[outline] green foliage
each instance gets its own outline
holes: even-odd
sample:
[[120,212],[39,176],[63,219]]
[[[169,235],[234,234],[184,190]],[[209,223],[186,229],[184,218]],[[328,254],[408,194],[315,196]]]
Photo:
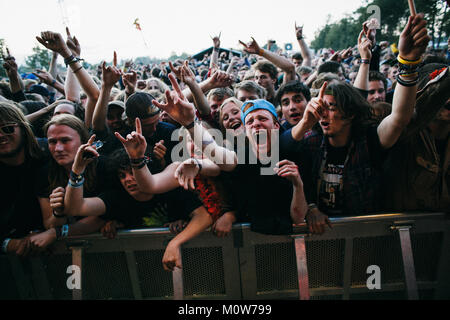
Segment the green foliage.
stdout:
[[[387,41],[391,43],[397,42],[400,34],[407,21],[408,17],[410,13],[407,1],[389,0],[365,0],[365,4],[351,14],[336,22],[328,22],[320,31],[316,32],[315,39],[311,42],[311,47],[315,49],[326,48],[331,48],[339,50],[356,45],[357,39],[362,27],[362,23],[368,19],[372,14],[372,12],[367,13],[367,8],[371,5],[375,5],[380,8],[381,22],[381,29],[377,33],[377,41]],[[442,40],[450,35],[450,7],[445,12],[445,2],[441,0],[415,0],[416,8],[417,12],[423,12],[428,24],[429,33],[432,38],[433,45],[438,42],[439,37]]]
[[174,52],[172,52],[170,57],[168,59],[169,61],[173,61],[179,59],[185,60],[189,58],[190,56],[190,55],[184,52],[179,56],[180,55],[178,55]]
[[25,59],[25,64],[24,68],[23,68],[25,72],[31,72],[38,68],[40,69],[45,68],[43,69],[48,69],[50,65],[52,54],[49,50],[43,49],[40,48],[37,44],[32,50],[33,50],[33,54],[29,56]]

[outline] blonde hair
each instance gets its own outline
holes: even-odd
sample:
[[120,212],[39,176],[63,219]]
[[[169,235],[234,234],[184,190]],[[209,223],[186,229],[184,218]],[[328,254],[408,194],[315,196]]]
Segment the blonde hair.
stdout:
[[219,111],[220,109],[219,118],[219,125],[222,132],[223,133],[225,132],[225,128],[223,126],[223,112],[222,112],[225,105],[226,105],[229,103],[234,103],[241,111],[241,108],[243,104],[243,102],[239,100],[235,97],[231,97],[227,99],[221,104]]

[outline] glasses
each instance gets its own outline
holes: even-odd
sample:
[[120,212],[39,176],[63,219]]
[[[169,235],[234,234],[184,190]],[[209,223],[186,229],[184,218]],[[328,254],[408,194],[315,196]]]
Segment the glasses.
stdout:
[[14,134],[15,128],[16,126],[17,128],[18,124],[8,124],[0,127],[0,133],[2,133],[4,135],[9,135]]

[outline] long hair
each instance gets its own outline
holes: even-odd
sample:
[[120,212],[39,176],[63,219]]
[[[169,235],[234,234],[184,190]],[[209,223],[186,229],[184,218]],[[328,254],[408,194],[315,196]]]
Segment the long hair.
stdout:
[[42,152],[36,140],[35,136],[33,132],[30,123],[26,119],[22,111],[12,103],[4,102],[0,102],[0,121],[3,123],[17,123],[20,127],[24,146],[25,156],[27,158],[38,159],[42,157]]
[[[47,137],[48,129],[53,125],[63,125],[71,128],[77,132],[80,138],[81,144],[85,144],[89,139],[89,133],[83,122],[76,116],[65,114],[54,116],[44,127],[44,132]],[[52,157],[50,161],[50,165],[48,179],[50,186],[50,191],[58,187],[66,187],[68,180],[68,174],[66,170],[56,162],[56,160]],[[92,191],[95,185],[96,165],[96,161],[92,161],[87,167],[85,173],[85,191]]]
[[336,101],[337,107],[342,113],[344,118],[349,118],[353,117],[352,122],[352,127],[357,128],[366,125],[370,118],[371,112],[370,105],[364,97],[351,85],[347,83],[342,81],[338,81],[334,80],[329,83],[327,87],[326,92],[332,94]]

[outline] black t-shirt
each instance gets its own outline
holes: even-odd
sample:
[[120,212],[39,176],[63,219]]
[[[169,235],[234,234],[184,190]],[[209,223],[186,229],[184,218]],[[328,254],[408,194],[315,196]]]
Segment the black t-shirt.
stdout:
[[190,214],[196,209],[203,205],[195,194],[180,188],[175,189],[164,194],[154,195],[151,200],[140,202],[131,197],[122,187],[118,189],[113,189],[103,192],[99,195],[106,207],[106,213],[100,217],[105,220],[116,220],[122,222],[126,228],[141,228],[162,227],[165,223],[174,221],[180,219],[188,220]]
[[0,163],[0,175],[4,181],[0,191],[0,241],[7,237],[14,238],[20,238],[35,230],[43,230],[42,216],[39,203],[35,194],[35,188],[36,174],[45,161],[39,160],[27,160],[24,164],[17,166],[10,166]]
[[[239,221],[249,221],[251,224],[251,231],[267,234],[288,234],[292,232],[292,220],[290,214],[290,209],[293,193],[292,182],[275,174],[269,175],[262,174],[262,169],[271,167],[269,165],[263,165],[258,161],[257,165],[248,163],[249,156],[252,152],[251,147],[247,146],[246,155],[246,160],[244,164],[240,164],[230,173],[233,184],[233,198],[238,209]],[[283,160],[282,153],[279,160]],[[238,161],[241,163],[245,161]]]

